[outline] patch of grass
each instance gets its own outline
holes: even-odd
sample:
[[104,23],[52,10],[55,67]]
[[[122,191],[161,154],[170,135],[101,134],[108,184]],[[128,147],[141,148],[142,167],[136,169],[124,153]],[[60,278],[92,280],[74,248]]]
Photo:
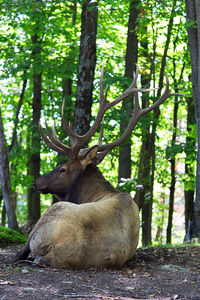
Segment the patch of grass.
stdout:
[[27,241],[27,237],[11,229],[1,226],[0,227],[0,247],[5,247],[10,245],[14,245],[24,243]]

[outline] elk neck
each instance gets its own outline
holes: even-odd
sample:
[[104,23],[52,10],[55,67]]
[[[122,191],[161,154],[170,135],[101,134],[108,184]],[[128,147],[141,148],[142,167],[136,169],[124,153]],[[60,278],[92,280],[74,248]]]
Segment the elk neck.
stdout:
[[98,201],[103,197],[108,194],[113,193],[118,193],[118,192],[104,177],[100,171],[95,165],[91,164],[86,167],[86,168],[80,175],[79,177],[74,184],[72,188],[70,193],[67,197],[67,201],[79,204],[84,203],[90,202],[94,202]]

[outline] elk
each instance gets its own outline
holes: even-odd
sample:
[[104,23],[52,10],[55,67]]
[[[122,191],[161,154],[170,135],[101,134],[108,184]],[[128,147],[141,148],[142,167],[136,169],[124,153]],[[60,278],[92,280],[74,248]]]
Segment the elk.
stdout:
[[[85,269],[93,267],[99,268],[110,267],[120,267],[134,256],[138,244],[140,223],[138,207],[129,194],[117,191],[103,176],[97,167],[109,151],[123,143],[131,133],[141,116],[155,109],[169,97],[173,95],[169,90],[169,82],[166,75],[166,88],[161,97],[152,105],[143,109],[140,106],[138,93],[150,91],[152,89],[137,89],[138,66],[136,73],[130,86],[117,98],[111,102],[107,101],[108,88],[104,89],[103,77],[105,72],[102,67],[100,82],[100,104],[96,119],[88,132],[81,136],[75,133],[67,123],[64,114],[64,100],[62,107],[62,124],[71,141],[71,146],[63,144],[57,137],[55,127],[50,131],[45,120],[46,134],[39,123],[41,136],[48,147],[62,155],[66,155],[69,160],[58,166],[52,171],[38,178],[34,184],[35,190],[42,193],[50,193],[56,196],[60,201],[48,208],[39,220],[31,232],[27,242],[15,259],[17,261],[27,258],[30,252],[37,263],[56,268],[68,268]],[[102,144],[102,132],[99,144],[88,148],[84,148],[93,136],[102,121],[106,111],[119,103],[131,94],[134,94],[134,108],[128,125],[121,137],[108,144]]]

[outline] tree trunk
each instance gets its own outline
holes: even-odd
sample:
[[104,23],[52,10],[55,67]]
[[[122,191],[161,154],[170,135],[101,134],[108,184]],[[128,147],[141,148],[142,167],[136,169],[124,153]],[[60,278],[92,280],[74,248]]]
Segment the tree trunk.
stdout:
[[[32,115],[32,123],[31,125],[32,131],[31,150],[29,162],[29,173],[33,178],[34,182],[40,175],[40,137],[38,127],[38,123],[40,119],[41,107],[41,102],[42,80],[42,75],[40,71],[38,74],[37,66],[41,64],[41,41],[36,33],[32,38],[33,48],[32,56],[33,56],[33,92]],[[40,217],[40,194],[32,189],[32,185],[28,191],[28,225],[31,226],[37,222]]]
[[6,209],[6,211],[8,218],[8,227],[15,230],[19,231],[17,220],[15,212],[16,204],[14,194],[11,189],[10,175],[9,168],[8,154],[7,151],[6,144],[3,127],[2,119],[1,114],[1,109],[0,111],[0,176],[2,192],[3,197]]
[[[25,89],[26,89],[27,79],[24,79],[22,87],[22,91],[21,91],[19,100],[17,108],[14,122],[14,126],[11,143],[8,148],[5,148],[4,151],[8,151],[7,152],[6,156],[8,156],[13,147],[16,143],[17,137],[17,128],[19,119],[19,115],[23,101],[24,97]],[[3,204],[2,215],[2,225],[5,225],[6,217],[6,209],[5,200]],[[11,190],[11,195],[13,204],[13,208],[15,211],[16,207],[16,203],[17,199],[16,198],[16,194],[14,194]],[[9,173],[6,175],[4,175],[8,178],[5,180],[10,181],[10,177]],[[27,70],[24,71],[24,72],[24,78],[26,75]],[[3,129],[3,123],[2,126],[2,134],[4,134]],[[6,184],[9,185],[11,189],[11,183]],[[2,137],[2,143],[4,138],[5,137]],[[16,218],[15,216],[14,218]],[[1,121],[2,123],[2,120]],[[16,175],[17,177],[17,174]]]
[[174,199],[175,185],[176,181],[175,174],[175,157],[173,157],[170,159],[171,169],[171,181],[170,188],[169,205],[168,223],[167,230],[167,236],[166,240],[168,244],[171,244],[171,237],[173,221],[174,203]]
[[[125,72],[124,76],[131,78],[133,77],[133,72],[135,69],[137,61],[138,49],[138,39],[135,28],[137,27],[137,20],[139,12],[138,5],[140,2],[140,0],[135,0],[130,2],[130,8],[128,28],[127,44],[126,53],[125,68]],[[121,178],[131,178],[131,137],[129,137],[124,144],[120,147],[119,156],[118,182],[120,183]],[[122,110],[123,114],[121,114],[120,127],[120,134],[122,135],[128,124],[130,114],[133,108],[132,103],[129,97],[122,102]]]
[[[169,207],[168,222],[167,229],[166,242],[171,245],[171,239],[173,222],[173,218],[175,193],[176,175],[175,168],[176,160],[175,153],[173,153],[173,149],[172,150],[172,156],[170,157],[171,171],[171,183],[170,188],[169,203]],[[175,96],[174,101],[173,122],[173,131],[172,136],[171,145],[172,149],[176,143],[177,131],[177,127],[178,107],[178,98],[179,97]],[[173,74],[174,88],[176,93],[178,93],[178,84],[176,78],[176,57],[174,57],[173,60]],[[174,43],[174,54],[177,45],[178,35],[177,35],[174,40],[173,45]],[[181,71],[181,76],[179,80],[179,83],[182,77],[183,72],[182,73]],[[183,71],[185,64],[183,66],[182,72]]]
[[[68,121],[72,122],[73,118],[72,91],[72,87],[73,79],[72,81],[73,76],[72,72],[69,72],[69,71],[75,63],[75,55],[73,47],[73,42],[70,46],[70,51],[67,55],[64,60],[64,64],[63,69],[64,67],[65,71],[62,81],[62,97],[65,101],[65,110],[67,118]],[[71,8],[72,18],[72,28],[74,28],[76,24],[77,4],[78,3],[74,3],[73,6],[69,7]]]
[[[146,118],[144,115],[143,119],[147,118],[146,119],[145,124],[142,128],[142,144],[140,154],[140,159],[138,172],[137,185],[141,188],[136,189],[135,200],[141,210],[142,207],[142,245],[146,246],[151,244],[151,232],[152,210],[152,204],[153,202],[151,196],[151,175],[150,177],[151,155],[152,152],[150,139],[151,138],[150,133],[151,120],[149,114]],[[151,63],[151,70],[152,70],[150,74],[147,73],[141,74],[141,86],[144,88],[149,88],[150,86],[151,74],[154,69],[154,65],[155,55],[153,57]],[[148,39],[145,35],[141,41],[142,54],[145,58],[149,57],[148,48]],[[142,108],[149,107],[149,93],[142,93]],[[144,24],[144,31],[147,31],[148,28]],[[156,43],[154,43],[154,55],[155,54]]]
[[187,239],[191,239],[193,237],[200,237],[200,162],[200,103],[200,0],[186,0],[186,12],[187,18],[190,23],[190,27],[187,27],[191,59],[192,71],[192,87],[194,99],[195,107],[195,111],[197,126],[198,151],[197,156],[196,184],[196,195],[194,205],[194,215],[192,220],[189,224],[187,234]]
[[164,225],[163,227],[165,216],[164,218],[164,213],[165,197],[165,193],[162,193],[159,200],[159,204],[156,223],[157,225],[157,230],[156,234],[155,241],[161,244],[162,244],[163,238],[163,229]]
[[[185,151],[186,155],[185,162],[185,173],[186,181],[184,184],[185,206],[185,227],[186,233],[188,228],[189,220],[193,220],[194,210],[194,188],[192,188],[194,185],[194,177],[195,171],[193,166],[190,162],[194,160],[194,153],[193,149],[195,149],[195,140],[192,136],[187,136],[186,139],[186,147]],[[195,114],[193,98],[188,98],[187,96],[186,100],[187,104],[187,132],[190,133],[191,129],[191,124],[192,126],[196,124],[195,119]]]
[[[152,209],[152,203],[150,191],[151,191],[151,180],[150,173],[151,159],[150,161],[152,150],[151,152],[150,133],[150,124],[149,115],[147,121],[145,122],[146,126],[142,130],[142,145],[140,153],[140,161],[138,173],[138,177],[137,184],[143,188],[136,190],[135,200],[138,204],[140,209],[142,207],[142,245],[146,246],[151,244],[151,231]],[[141,77],[141,84],[143,88],[149,88],[150,84],[150,74],[143,74]],[[144,93],[142,96],[142,107],[144,108],[149,106],[149,95]],[[148,43],[146,43],[145,49],[148,49]]]
[[83,134],[88,131],[90,127],[91,115],[92,98],[94,75],[96,63],[96,40],[97,26],[98,10],[97,1],[85,0],[82,5],[82,15],[81,38],[79,54],[79,64],[78,75],[77,90],[75,107],[74,114],[74,131],[79,134]]

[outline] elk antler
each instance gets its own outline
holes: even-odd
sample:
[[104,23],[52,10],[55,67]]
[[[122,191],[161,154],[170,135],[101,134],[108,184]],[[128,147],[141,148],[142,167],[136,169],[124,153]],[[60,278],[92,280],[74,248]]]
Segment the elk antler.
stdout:
[[[39,123],[39,129],[42,137],[48,147],[54,150],[63,155],[63,154],[67,155],[71,159],[75,159],[80,151],[88,142],[94,134],[99,126],[99,125],[103,119],[105,112],[112,107],[116,105],[129,96],[129,95],[134,94],[134,108],[129,122],[127,127],[122,136],[113,142],[103,145],[99,143],[98,157],[97,161],[100,162],[111,149],[118,146],[124,142],[131,133],[140,118],[145,114],[155,109],[168,98],[175,95],[183,95],[176,93],[170,93],[169,88],[169,81],[167,76],[165,73],[166,81],[166,85],[165,90],[161,97],[151,106],[143,109],[140,106],[138,96],[138,92],[147,92],[155,89],[142,89],[144,88],[138,89],[137,86],[137,81],[138,73],[139,69],[137,64],[136,73],[131,84],[121,95],[111,102],[108,102],[107,99],[108,88],[107,86],[104,93],[104,84],[103,80],[104,74],[104,66],[103,64],[100,79],[100,101],[99,108],[96,119],[91,127],[86,134],[81,136],[75,133],[70,127],[67,123],[64,116],[64,111],[65,101],[63,101],[62,108],[62,124],[66,132],[73,141],[73,142],[70,148],[59,141],[55,130],[55,126],[53,126],[52,134],[50,131],[45,120],[46,131],[47,135],[45,135]],[[101,135],[101,139],[102,139],[102,132]]]

